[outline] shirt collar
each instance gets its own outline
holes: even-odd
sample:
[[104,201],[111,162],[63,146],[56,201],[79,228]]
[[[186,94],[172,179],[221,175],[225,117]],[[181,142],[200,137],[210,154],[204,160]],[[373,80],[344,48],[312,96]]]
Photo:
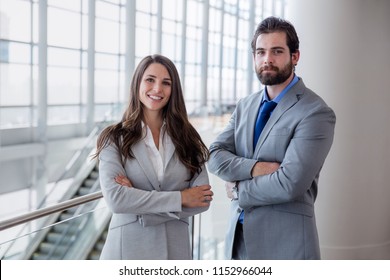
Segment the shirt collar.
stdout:
[[[294,78],[292,80],[282,91],[277,97],[272,100],[273,102],[277,103],[281,102],[280,101],[292,86],[296,84],[299,80],[299,77],[294,74]],[[265,101],[266,102],[272,101],[269,98],[267,91],[267,87],[265,87],[264,92],[263,98],[261,102],[262,105]]]

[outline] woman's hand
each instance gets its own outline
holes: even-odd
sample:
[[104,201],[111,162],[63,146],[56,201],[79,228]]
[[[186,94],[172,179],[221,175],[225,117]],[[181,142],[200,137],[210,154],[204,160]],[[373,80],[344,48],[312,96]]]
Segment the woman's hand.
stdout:
[[208,207],[213,198],[212,199],[213,193],[211,190],[211,186],[209,185],[200,185],[202,186],[197,186],[192,188],[188,188],[181,191],[182,205],[184,207],[192,208],[199,207]]
[[133,187],[131,182],[126,176],[122,175],[118,175],[114,178],[115,180],[115,182],[123,186],[129,187]]

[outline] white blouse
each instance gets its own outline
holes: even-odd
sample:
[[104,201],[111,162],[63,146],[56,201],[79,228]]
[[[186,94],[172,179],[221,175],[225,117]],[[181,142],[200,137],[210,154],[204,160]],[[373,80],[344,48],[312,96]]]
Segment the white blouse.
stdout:
[[165,170],[170,159],[175,150],[175,147],[170,136],[166,132],[166,126],[165,120],[160,130],[159,143],[159,148],[158,150],[153,140],[153,136],[149,127],[142,122],[143,132],[145,136],[143,139],[147,149],[147,154],[152,163],[153,168],[157,175],[159,183],[162,182]]

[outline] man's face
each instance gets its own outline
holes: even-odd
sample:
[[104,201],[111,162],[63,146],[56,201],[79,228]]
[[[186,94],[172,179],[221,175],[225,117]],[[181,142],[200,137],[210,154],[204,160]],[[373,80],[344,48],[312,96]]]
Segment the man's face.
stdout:
[[255,70],[258,78],[263,85],[267,85],[269,86],[281,84],[287,80],[293,73],[294,65],[297,64],[299,57],[299,52],[294,53],[291,55],[287,45],[286,34],[283,32],[276,32],[272,33],[259,35],[256,41],[256,50],[254,56],[255,66]]

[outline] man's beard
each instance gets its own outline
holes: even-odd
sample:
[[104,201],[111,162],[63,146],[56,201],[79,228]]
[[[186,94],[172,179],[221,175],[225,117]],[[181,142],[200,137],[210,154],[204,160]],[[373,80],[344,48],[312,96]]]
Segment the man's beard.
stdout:
[[[268,85],[270,86],[280,84],[284,82],[290,77],[292,72],[293,72],[293,67],[291,59],[290,61],[285,67],[280,70],[279,68],[272,65],[265,66],[258,68],[256,68],[256,74],[258,78],[263,85]],[[274,73],[262,73],[263,70],[272,70],[276,72]]]

